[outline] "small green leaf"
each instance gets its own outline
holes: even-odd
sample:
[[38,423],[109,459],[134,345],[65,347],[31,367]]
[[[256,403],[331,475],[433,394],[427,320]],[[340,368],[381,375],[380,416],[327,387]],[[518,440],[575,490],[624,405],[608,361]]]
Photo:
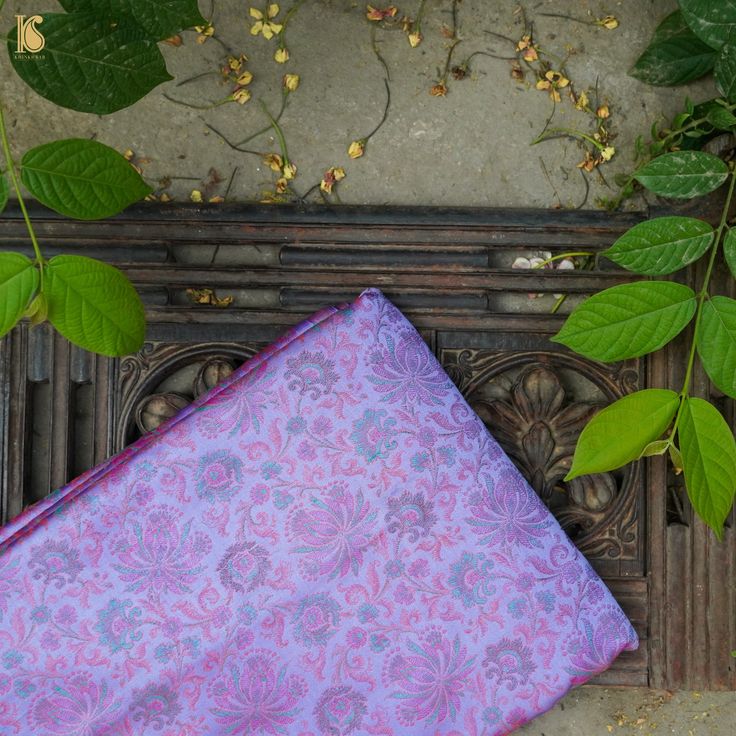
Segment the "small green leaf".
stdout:
[[728,176],[728,167],[720,158],[708,153],[697,151],[681,151],[664,154],[654,159],[636,172],[635,177],[643,186],[660,196],[687,199],[706,194],[720,187]]
[[736,230],[729,228],[723,241],[723,250],[725,259],[733,277],[736,278]]
[[647,446],[661,436],[673,419],[679,404],[679,396],[673,391],[662,389],[646,389],[623,397],[601,411],[590,420],[580,435],[575,451],[572,467],[565,480],[569,480],[580,475],[604,472],[618,468],[639,458]]
[[4,173],[0,173],[0,214],[4,210],[7,204],[9,195],[9,188],[8,184],[7,179]]
[[678,428],[685,480],[689,498],[697,514],[712,528],[718,538],[722,539],[724,522],[730,511],[736,490],[736,443],[730,428],[718,410],[707,401],[697,398],[686,398]]
[[77,219],[88,220],[104,218],[118,213],[130,204],[145,197],[151,190],[127,160],[113,149],[97,141],[82,139],[64,139],[39,146],[26,152],[21,161],[21,176],[23,183],[40,202],[60,213]]
[[674,469],[676,475],[679,475],[682,471],[683,467],[683,463],[682,456],[680,451],[674,444],[670,444],[669,449],[669,453],[670,459]]
[[645,281],[612,287],[588,298],[572,312],[558,334],[551,339],[562,344],[587,357],[606,362],[611,362],[640,356],[657,350],[674,338],[688,324],[696,310],[696,295],[688,286],[666,281]]
[[670,440],[655,440],[644,447],[639,458],[661,455],[667,452],[671,444]]
[[709,223],[695,218],[676,216],[669,216],[648,220],[635,225],[615,242],[603,255],[630,271],[648,275],[663,275],[673,273],[701,257],[713,244],[713,228]]
[[61,334],[73,343],[85,349],[110,356],[121,356],[138,350],[143,342],[145,330],[144,307],[135,289],[121,271],[105,263],[84,256],[59,255],[48,261],[44,291],[48,302],[48,319]]
[[680,9],[686,22],[696,35],[713,48],[719,49],[725,44],[736,44],[736,0],[679,0]]
[[734,125],[736,125],[736,116],[734,116],[732,112],[720,106],[716,106],[708,114],[707,119],[710,124],[715,128],[719,130],[731,130]]
[[639,57],[629,75],[647,84],[658,86],[678,86],[702,77],[713,69],[716,59],[716,52],[688,30],[680,34],[671,36],[665,40],[652,43]]
[[2,252],[0,256],[0,337],[7,333],[18,321],[23,315],[38,287],[39,274],[32,261],[22,254],[11,252]]
[[704,303],[697,336],[697,347],[699,356],[708,375],[716,386],[724,393],[736,399],[736,301],[724,296],[714,296]]
[[107,114],[131,105],[159,84],[172,78],[167,71],[163,57],[155,42],[149,39],[136,38],[127,27],[100,20],[95,13],[43,14],[42,30],[45,38],[44,51],[31,60],[15,53],[17,28],[8,33],[8,49],[12,65],[19,76],[40,95],[60,106],[83,112]]
[[48,304],[45,295],[39,292],[34,298],[26,311],[25,310],[24,316],[29,318],[33,327],[44,322],[48,316]]
[[152,40],[162,40],[172,36],[184,29],[197,25],[204,25],[206,22],[199,12],[197,0],[61,0],[61,4],[68,12],[94,12],[97,16],[111,21],[118,22],[130,19],[140,26]]
[[715,63],[714,72],[715,81],[720,92],[731,102],[736,102],[736,48],[730,45],[725,45],[721,50]]

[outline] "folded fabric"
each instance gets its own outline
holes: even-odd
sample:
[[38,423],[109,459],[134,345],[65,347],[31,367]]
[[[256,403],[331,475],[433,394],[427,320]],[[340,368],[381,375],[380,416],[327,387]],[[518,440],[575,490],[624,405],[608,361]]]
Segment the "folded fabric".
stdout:
[[550,707],[573,686],[606,669],[622,650],[637,648],[636,634],[614,599],[458,392],[414,328],[377,290],[367,290],[351,305],[325,309],[293,330],[156,431],[23,513],[0,531],[0,733],[42,736],[345,736],[349,734],[491,736],[508,733]]

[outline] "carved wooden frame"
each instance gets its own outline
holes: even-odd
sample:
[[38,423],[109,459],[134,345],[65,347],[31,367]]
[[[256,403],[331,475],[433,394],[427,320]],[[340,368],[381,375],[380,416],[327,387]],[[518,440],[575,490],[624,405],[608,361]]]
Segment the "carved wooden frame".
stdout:
[[[33,214],[47,253],[78,252],[109,260],[125,270],[143,295],[147,307],[148,341],[140,353],[118,361],[85,354],[42,326],[31,331],[23,324],[0,342],[0,522],[123,446],[136,435],[136,421],[147,423],[185,403],[231,367],[323,304],[351,299],[366,285],[381,287],[415,323],[459,387],[548,501],[630,615],[642,638],[640,651],[623,656],[598,682],[666,687],[736,689],[736,672],[729,654],[736,644],[735,543],[730,526],[721,546],[691,514],[678,477],[671,476],[660,459],[573,486],[561,482],[575,436],[596,404],[650,385],[677,385],[682,348],[675,345],[654,356],[609,367],[583,359],[548,341],[564,318],[549,314],[549,300],[529,300],[527,293],[566,292],[573,298],[631,279],[605,262],[596,271],[512,271],[514,257],[536,251],[601,250],[641,217],[590,212],[411,208],[317,207],[305,209],[240,205],[209,207],[156,205],[134,208],[115,219],[98,223],[71,222],[41,209]],[[234,296],[234,306],[224,309],[192,303],[185,294],[187,288],[212,288]],[[11,208],[0,222],[0,248],[16,248],[24,234],[19,211]],[[715,396],[733,422],[733,403]],[[710,389],[703,375],[697,375],[698,388],[706,395]]]

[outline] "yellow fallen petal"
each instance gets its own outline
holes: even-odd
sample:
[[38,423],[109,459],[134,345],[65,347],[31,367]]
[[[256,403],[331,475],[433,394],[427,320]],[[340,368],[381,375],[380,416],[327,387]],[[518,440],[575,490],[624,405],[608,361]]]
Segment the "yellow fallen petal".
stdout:
[[290,92],[294,92],[298,87],[300,83],[300,79],[299,75],[295,74],[286,74],[283,78],[283,86]]
[[275,153],[272,153],[265,156],[263,160],[265,165],[266,165],[272,170],[276,172],[280,172],[283,166],[283,161],[280,155]]
[[263,30],[264,26],[263,22],[262,21],[258,21],[251,27],[250,31],[251,35],[258,35]]
[[608,118],[610,115],[610,111],[608,105],[601,105],[596,112],[597,117],[604,119]]
[[201,191],[195,189],[191,191],[190,196],[190,200],[193,202],[197,203],[201,203],[203,200]]
[[257,20],[262,20],[264,16],[261,10],[252,7],[249,9],[249,13],[251,17]]
[[279,34],[283,28],[283,24],[276,23],[270,22],[272,23],[268,23],[268,25],[273,33],[274,34]]
[[264,23],[262,29],[262,33],[264,37],[268,40],[272,39],[274,34],[269,23]]
[[280,177],[276,182],[276,193],[285,193],[288,188],[288,180],[284,177]]
[[596,23],[601,26],[607,29],[613,30],[619,27],[619,22],[613,15],[609,15],[597,20]]
[[333,175],[336,181],[339,181],[345,178],[346,174],[345,170],[341,167],[335,167],[333,170]]
[[248,90],[244,88],[240,88],[235,91],[232,96],[233,100],[239,104],[244,104],[251,99],[251,94]]
[[268,7],[267,15],[269,19],[273,18],[277,16],[279,12],[279,5],[276,3],[271,3]]
[[253,79],[253,74],[249,71],[245,71],[236,80],[238,85],[245,86],[251,83]]
[[356,159],[364,155],[365,147],[365,140],[354,140],[349,146],[348,150],[348,154],[351,159]]
[[408,40],[411,47],[415,48],[422,42],[423,38],[422,34],[417,31],[408,34]]
[[293,180],[296,174],[297,170],[296,164],[290,163],[283,166],[283,177],[286,181]]
[[290,56],[288,49],[284,48],[278,48],[274,55],[274,60],[278,63],[284,63],[289,60]]
[[602,161],[610,161],[615,154],[615,148],[612,146],[608,146],[600,153]]

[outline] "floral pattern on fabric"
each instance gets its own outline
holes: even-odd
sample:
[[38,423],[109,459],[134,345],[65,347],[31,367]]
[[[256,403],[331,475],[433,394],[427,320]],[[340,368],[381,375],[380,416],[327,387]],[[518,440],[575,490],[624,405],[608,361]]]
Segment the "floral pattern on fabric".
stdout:
[[23,513],[0,531],[0,733],[25,736],[442,736],[507,734],[551,706],[571,687],[606,669],[621,651],[637,647],[636,634],[613,598],[457,391],[417,332],[379,292],[370,289],[350,305],[322,311],[254,358],[164,426]]

